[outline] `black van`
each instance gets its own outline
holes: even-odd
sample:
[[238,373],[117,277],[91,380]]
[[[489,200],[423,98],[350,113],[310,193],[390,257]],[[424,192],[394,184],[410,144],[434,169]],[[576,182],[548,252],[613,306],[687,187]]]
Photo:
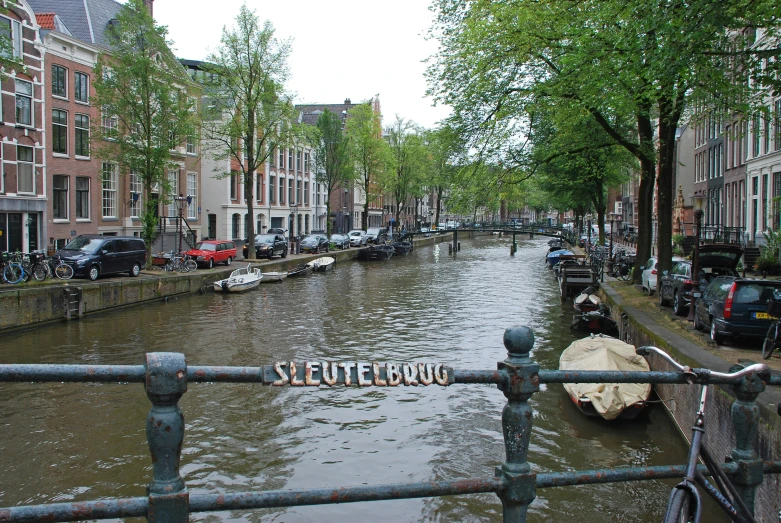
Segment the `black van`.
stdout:
[[86,276],[93,281],[103,274],[127,272],[133,277],[137,276],[145,263],[146,255],[145,241],[136,237],[103,236],[95,235],[80,235],[68,243],[58,254],[63,261],[73,267],[75,276]]

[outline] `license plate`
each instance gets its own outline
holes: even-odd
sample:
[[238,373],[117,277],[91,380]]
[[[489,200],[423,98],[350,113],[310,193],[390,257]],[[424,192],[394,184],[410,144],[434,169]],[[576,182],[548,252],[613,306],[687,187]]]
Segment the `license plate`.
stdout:
[[777,318],[770,316],[768,313],[764,312],[754,312],[753,315],[754,319],[760,319],[765,320],[769,319],[772,320],[776,320]]

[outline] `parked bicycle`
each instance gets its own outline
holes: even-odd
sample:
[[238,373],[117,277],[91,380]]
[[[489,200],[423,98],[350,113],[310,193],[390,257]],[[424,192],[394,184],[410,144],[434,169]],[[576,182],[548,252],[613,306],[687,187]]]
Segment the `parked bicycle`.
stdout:
[[773,353],[776,349],[781,348],[781,300],[772,299],[768,305],[767,314],[774,320],[769,327],[763,344],[762,353],[763,358],[767,360],[771,357]]
[[197,263],[189,255],[181,253],[176,255],[171,252],[170,261],[162,268],[168,272],[189,272],[197,269]]
[[1,274],[3,282],[11,284],[15,284],[20,283],[29,277],[26,273],[22,261],[22,253],[18,252],[14,253],[6,252],[2,252],[2,261],[3,269]]
[[[708,392],[708,377],[718,377],[728,379],[736,379],[755,375],[767,384],[770,378],[770,369],[764,364],[754,364],[734,373],[721,373],[702,368],[692,368],[680,365],[664,351],[656,347],[646,346],[635,349],[638,355],[646,356],[652,352],[660,356],[683,374],[689,382],[701,384],[700,401],[692,432],[691,444],[688,455],[685,475],[682,481],[674,487],[669,498],[667,511],[664,519],[665,523],[691,522],[699,523],[701,515],[701,498],[696,485],[700,485],[716,502],[734,522],[750,523],[755,521],[749,510],[726,475],[702,442],[705,432],[705,410]],[[697,464],[701,457],[711,475],[713,483],[697,470]]]

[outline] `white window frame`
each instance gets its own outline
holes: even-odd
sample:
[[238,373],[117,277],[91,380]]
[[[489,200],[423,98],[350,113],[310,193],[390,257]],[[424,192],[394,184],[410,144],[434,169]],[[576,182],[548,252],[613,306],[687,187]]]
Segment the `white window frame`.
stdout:
[[[67,222],[70,220],[69,205],[69,185],[70,177],[67,175],[53,175],[52,180],[52,217],[55,222]],[[54,208],[54,204],[57,200],[58,191],[63,191],[63,189],[56,188],[56,179],[65,179],[65,186],[64,191],[65,195],[64,206],[64,216],[56,216]]]
[[191,201],[188,207],[186,217],[188,220],[193,219],[197,219],[197,204],[198,201],[197,196],[198,191],[197,182],[197,173],[188,173],[186,175],[187,191],[187,195],[191,197]]
[[[52,111],[52,154],[56,156],[68,156],[69,149],[68,145],[68,112],[62,109],[53,108]],[[54,146],[55,126],[65,128],[65,152],[59,152],[54,150]],[[65,123],[57,122],[55,121],[54,114],[55,111],[65,114]]]
[[117,200],[118,178],[118,164],[111,162],[102,162],[102,169],[103,176],[102,185],[102,214],[103,218],[118,218]]
[[[29,81],[18,79],[15,79],[15,97],[16,101],[15,122],[19,125],[30,127],[34,127],[34,105],[33,101],[34,89],[33,83]],[[29,122],[19,122],[19,98],[27,99],[29,102]],[[19,91],[20,84],[29,86],[29,93]]]
[[23,54],[22,33],[21,22],[1,15],[0,18],[3,22],[8,21],[9,25],[9,30],[11,31],[12,49],[11,57],[21,59]]
[[[22,194],[36,194],[35,157],[35,151],[34,147],[29,146],[17,145],[17,193]],[[22,166],[30,169],[29,175],[31,179],[31,183],[32,189],[29,191],[25,191],[21,190],[21,174]],[[32,161],[20,161],[19,156],[20,148],[29,149],[32,153]]]
[[193,156],[197,155],[197,148],[196,137],[193,135],[188,135],[186,139],[186,153]]
[[[89,104],[89,99],[90,81],[89,74],[85,73],[81,71],[74,71],[74,100],[78,103],[85,104]],[[86,93],[82,93],[86,97],[83,99],[78,97],[81,83],[76,79],[81,76],[86,78],[86,85],[85,89]]]
[[168,205],[168,217],[177,217],[178,215],[175,198],[179,193],[179,170],[177,169],[168,171],[169,191],[168,192],[170,201]]
[[[51,73],[52,77],[52,97],[60,99],[67,99],[68,95],[68,68],[60,64],[52,64],[52,69]],[[56,94],[54,91],[54,80],[55,76],[54,72],[54,68],[61,68],[64,72],[64,94]]]
[[[85,221],[90,221],[91,217],[91,204],[90,200],[91,184],[91,179],[86,176],[76,176],[75,188],[76,196],[76,222]],[[83,179],[87,181],[86,200],[86,205],[84,209],[86,216],[79,216],[78,209],[79,193],[85,191],[80,191],[78,187],[79,180]]]
[[[76,158],[80,158],[89,159],[91,156],[91,141],[90,118],[89,114],[80,113],[76,113],[74,121],[74,154]],[[80,154],[77,148],[76,137],[80,131],[86,131],[86,141],[87,155]],[[77,125],[79,117],[86,118],[86,127]]]
[[105,107],[101,109],[101,124],[105,133],[116,131],[118,127],[118,115],[114,114],[109,115]]
[[[129,177],[129,188],[131,193],[130,198],[130,216],[136,218],[140,217],[140,213],[142,206],[143,184],[139,173],[136,169],[131,169]],[[133,203],[132,197],[134,192],[139,195],[137,200]]]

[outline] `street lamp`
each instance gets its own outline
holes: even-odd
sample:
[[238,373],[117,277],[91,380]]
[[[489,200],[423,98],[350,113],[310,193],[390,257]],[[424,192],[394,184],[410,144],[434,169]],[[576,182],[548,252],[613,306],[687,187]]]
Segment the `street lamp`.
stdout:
[[691,198],[694,210],[695,226],[695,241],[692,265],[692,295],[689,306],[689,314],[687,319],[694,322],[694,316],[695,302],[701,295],[699,287],[699,257],[700,239],[703,210],[706,200],[704,195],[695,193]]
[[[290,212],[293,217],[293,223],[290,229],[290,237],[292,244],[292,250],[294,254],[299,254],[297,247],[298,243],[297,237],[299,232],[297,229],[298,226],[297,221],[298,204],[290,204]],[[293,233],[295,232],[297,233],[294,241]]]
[[185,197],[181,193],[173,198],[175,202],[178,212],[179,246],[178,250],[181,254],[182,250],[183,223],[183,210],[185,206],[189,204],[191,200],[190,196]]

